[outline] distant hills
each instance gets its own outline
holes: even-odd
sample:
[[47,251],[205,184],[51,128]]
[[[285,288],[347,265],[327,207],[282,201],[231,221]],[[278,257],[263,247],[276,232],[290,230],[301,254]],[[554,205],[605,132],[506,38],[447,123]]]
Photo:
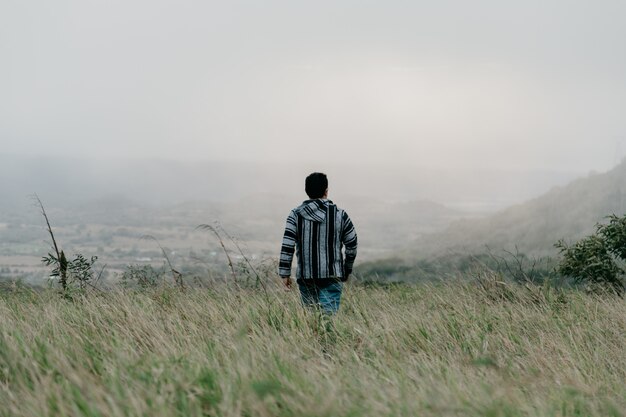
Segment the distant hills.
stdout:
[[[38,192],[52,217],[55,226],[69,228],[78,225],[100,225],[114,240],[118,228],[137,228],[137,234],[168,228],[168,232],[182,234],[199,224],[220,220],[232,234],[249,242],[256,252],[275,253],[288,211],[304,199],[303,179],[311,170],[320,169],[328,173],[331,181],[330,198],[349,212],[358,228],[363,257],[382,259],[405,251],[408,259],[458,251],[464,253],[481,251],[488,245],[494,248],[518,248],[529,253],[550,253],[554,242],[562,237],[575,239],[592,230],[594,223],[611,213],[623,211],[626,162],[605,174],[593,175],[553,189],[541,197],[485,217],[496,208],[537,195],[556,184],[566,184],[574,177],[573,173],[458,169],[440,170],[401,166],[332,166],[323,164],[269,163],[237,161],[194,162],[120,159],[87,159],[44,157],[12,157],[0,155],[0,225],[41,225],[41,217],[27,195]],[[26,243],[27,235],[8,229],[1,233],[12,233]],[[93,234],[88,241],[96,245],[99,235]],[[176,244],[188,245],[182,237]]]
[[[43,200],[58,237],[70,251],[96,255],[112,269],[147,258],[159,264],[160,255],[154,242],[140,239],[147,234],[155,236],[163,246],[171,249],[180,265],[196,265],[196,256],[222,267],[221,250],[212,236],[195,230],[196,225],[217,221],[242,244],[246,252],[260,260],[275,258],[281,241],[285,219],[289,211],[306,198],[301,188],[308,167],[277,166],[237,163],[188,163],[160,161],[90,161],[70,159],[6,159],[0,159],[0,267],[29,271],[40,267],[40,260],[48,245],[41,215],[27,195],[37,192]],[[438,277],[471,266],[472,255],[484,253],[487,246],[495,250],[516,248],[529,255],[555,254],[553,243],[562,238],[575,240],[591,232],[595,224],[611,213],[622,214],[626,211],[626,161],[609,172],[589,175],[566,184],[563,177],[537,173],[515,178],[511,173],[450,173],[444,174],[418,169],[414,172],[363,170],[355,172],[346,169],[328,172],[332,182],[330,197],[350,214],[359,232],[359,273],[411,280],[427,277]],[[538,188],[542,178],[544,187],[561,182],[568,185],[554,187],[540,197],[492,214],[462,210],[474,202],[482,207],[522,198]],[[437,195],[465,204],[439,204],[428,198],[438,185],[443,188]]]
[[117,200],[128,199],[141,206],[177,204],[188,201],[236,201],[250,195],[265,193],[287,195],[297,199],[303,196],[303,184],[306,174],[315,171],[323,171],[329,175],[332,196],[340,203],[348,196],[358,196],[393,202],[410,201],[434,201],[449,207],[476,212],[489,212],[520,202],[544,192],[551,186],[564,184],[579,176],[580,172],[567,172],[532,170],[477,169],[450,167],[437,169],[381,162],[379,165],[359,164],[358,160],[340,165],[318,161],[299,163],[294,161],[262,162],[220,160],[218,155],[207,155],[207,161],[184,161],[123,158],[92,158],[12,156],[0,154],[0,211],[24,211],[31,204],[27,196],[37,192],[46,204],[70,209],[80,204],[112,197]]
[[578,179],[565,186],[555,187],[543,195],[523,204],[516,205],[484,218],[460,220],[453,223],[442,233],[418,239],[410,254],[420,256],[455,252],[466,253],[477,253],[484,252],[485,248],[514,250],[517,246],[519,251],[531,255],[547,255],[556,253],[553,245],[558,239],[576,240],[592,232],[596,223],[600,222],[610,214],[622,215],[626,213],[626,159],[612,170],[601,174],[591,174],[584,178]]

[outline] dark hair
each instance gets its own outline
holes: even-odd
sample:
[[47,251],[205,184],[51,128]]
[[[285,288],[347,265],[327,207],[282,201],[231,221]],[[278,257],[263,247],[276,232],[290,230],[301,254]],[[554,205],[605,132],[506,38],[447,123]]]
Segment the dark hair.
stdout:
[[314,199],[323,197],[328,187],[328,181],[327,177],[324,173],[314,172],[307,177],[305,181],[305,190],[310,199]]

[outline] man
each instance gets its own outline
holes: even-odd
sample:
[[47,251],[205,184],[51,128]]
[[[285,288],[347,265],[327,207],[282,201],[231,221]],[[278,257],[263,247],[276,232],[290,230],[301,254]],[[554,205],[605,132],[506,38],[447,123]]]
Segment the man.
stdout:
[[[353,267],[357,252],[357,237],[355,229],[347,213],[328,200],[328,180],[325,174],[316,172],[309,175],[305,181],[305,190],[310,199],[305,201],[298,207],[292,210],[287,218],[281,252],[279,267],[279,273],[287,289],[292,287],[291,268],[294,251],[297,255],[297,265],[296,276],[303,304],[307,306],[318,306],[327,314],[335,314],[339,308],[343,282],[347,281]],[[345,261],[342,251],[345,246]]]

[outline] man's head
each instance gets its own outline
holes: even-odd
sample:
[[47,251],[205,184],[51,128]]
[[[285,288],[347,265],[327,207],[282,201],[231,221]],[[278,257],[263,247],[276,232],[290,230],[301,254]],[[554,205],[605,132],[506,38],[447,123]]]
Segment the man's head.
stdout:
[[305,183],[305,190],[310,199],[324,198],[326,196],[328,187],[328,181],[327,176],[323,173],[316,172],[311,174],[306,178]]

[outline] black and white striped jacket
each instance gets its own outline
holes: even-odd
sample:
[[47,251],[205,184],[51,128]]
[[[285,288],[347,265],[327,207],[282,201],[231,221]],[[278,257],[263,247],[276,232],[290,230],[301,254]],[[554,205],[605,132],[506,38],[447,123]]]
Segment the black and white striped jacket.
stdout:
[[[346,278],[351,273],[357,252],[357,237],[355,229],[347,213],[327,199],[315,199],[305,201],[298,207],[292,210],[287,218],[280,258],[279,269],[279,275],[284,277],[291,276],[291,269],[294,252],[297,252],[297,265],[296,278],[303,279]],[[345,245],[345,261],[342,251]]]

